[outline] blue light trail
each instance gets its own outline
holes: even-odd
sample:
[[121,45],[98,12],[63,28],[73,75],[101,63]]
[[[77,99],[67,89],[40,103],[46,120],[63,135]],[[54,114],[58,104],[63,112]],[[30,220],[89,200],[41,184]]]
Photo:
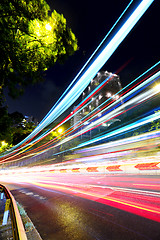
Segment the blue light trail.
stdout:
[[[30,135],[21,142],[12,148],[11,151],[19,147],[23,144],[35,137],[38,134],[47,126],[56,119],[67,109],[68,109],[81,94],[88,85],[89,84],[91,80],[106,62],[132,29],[142,16],[149,7],[153,2],[155,0],[144,0],[140,2],[140,3],[134,10],[122,26],[116,33],[110,41],[104,48],[96,58],[92,64],[86,69],[88,70],[82,71],[80,78],[79,76],[77,80],[77,81],[74,86],[73,86],[59,103],[59,104],[55,106],[48,116],[44,119]],[[125,11],[128,10],[128,5]],[[129,3],[129,7],[130,5],[132,3]]]

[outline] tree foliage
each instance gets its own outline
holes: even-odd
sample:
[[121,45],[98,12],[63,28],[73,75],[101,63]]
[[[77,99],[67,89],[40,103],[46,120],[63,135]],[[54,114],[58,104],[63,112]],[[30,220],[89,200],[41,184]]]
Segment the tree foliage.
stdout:
[[[148,130],[151,131],[160,129],[160,119],[156,120],[155,120],[151,122],[151,128]],[[157,113],[160,115],[160,110],[158,110],[156,111],[154,112]]]
[[2,107],[0,104],[0,142],[4,141],[10,144],[11,144],[13,139],[12,138],[12,128],[11,130],[12,121],[10,117],[8,115],[7,109],[6,107]]
[[21,141],[26,137],[34,130],[36,126],[34,122],[35,121],[29,120],[31,121],[26,121],[23,115],[24,114],[18,113],[20,112],[15,112],[11,114],[8,114],[7,109],[8,108],[0,106],[0,152],[4,151],[8,148],[9,148],[13,145],[15,145]]
[[21,126],[21,125],[13,127],[12,128],[13,139],[12,144],[15,145],[22,141],[25,138],[35,129],[35,127],[34,123],[30,122],[27,123],[26,122],[24,127]]
[[34,83],[42,79],[42,73],[55,63],[56,61],[63,62],[66,58],[66,57],[71,55],[78,49],[77,40],[71,29],[67,27],[66,20],[62,14],[58,14],[55,10],[50,14],[50,6],[43,0],[1,0],[0,7],[0,50],[1,54],[0,63],[0,73],[1,77],[0,82],[0,94],[3,94],[3,88],[7,86],[9,90],[9,96],[15,97],[22,93],[25,87],[29,84]]

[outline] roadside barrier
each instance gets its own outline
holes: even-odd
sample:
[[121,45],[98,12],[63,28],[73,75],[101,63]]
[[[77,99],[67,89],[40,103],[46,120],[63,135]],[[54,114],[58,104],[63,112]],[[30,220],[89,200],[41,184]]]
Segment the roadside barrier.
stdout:
[[160,155],[150,157],[142,158],[135,158],[131,160],[113,161],[108,161],[85,163],[78,163],[80,164],[72,163],[73,164],[62,162],[64,163],[59,163],[57,167],[56,164],[51,165],[23,168],[8,170],[10,169],[1,171],[0,176],[4,179],[8,177],[15,176],[19,177],[18,176],[24,177],[24,174],[27,174],[29,176],[33,175],[36,176],[36,174],[63,174],[67,173],[76,174],[129,174],[155,175],[160,175]]
[[108,174],[139,174],[156,175],[160,175],[160,159],[157,159],[157,161],[153,160],[141,161],[140,163],[139,159],[134,159],[134,161],[110,162],[109,163],[100,165],[99,163],[92,165],[88,166],[81,164],[77,167],[67,166],[55,168],[50,169],[49,171],[53,173],[79,173],[87,174],[91,173]]
[[6,187],[1,184],[0,185],[0,215],[1,219],[0,224],[0,228],[2,239],[24,240],[27,240],[27,237],[25,231],[19,212],[16,202],[13,196],[10,191]]

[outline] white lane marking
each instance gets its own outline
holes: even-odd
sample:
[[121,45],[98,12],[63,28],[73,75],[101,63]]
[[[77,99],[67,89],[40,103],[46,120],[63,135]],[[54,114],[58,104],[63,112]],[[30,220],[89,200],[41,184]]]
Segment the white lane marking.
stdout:
[[42,196],[41,196],[37,194],[35,194],[32,192],[26,192],[22,190],[18,191],[20,192],[27,195],[33,195],[33,196],[38,198],[42,200],[45,200],[47,198]]
[[27,195],[34,195],[33,192],[27,192],[29,193],[24,193]]
[[18,191],[24,194],[26,193],[26,192],[22,190]]
[[39,197],[41,200],[45,200],[47,198],[45,197],[41,196]]

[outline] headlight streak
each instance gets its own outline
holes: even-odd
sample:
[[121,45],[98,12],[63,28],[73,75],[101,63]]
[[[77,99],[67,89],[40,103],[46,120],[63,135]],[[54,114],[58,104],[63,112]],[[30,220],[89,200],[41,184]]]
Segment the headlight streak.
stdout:
[[[88,149],[79,150],[78,152],[82,153],[82,155],[85,155],[85,152],[93,156],[85,157],[81,158],[81,159],[70,162],[65,162],[62,164],[50,165],[45,167],[33,168],[28,169],[28,171],[32,173],[36,168],[36,172],[41,170],[39,169],[44,169],[44,171],[51,169],[54,171],[54,169],[58,169],[57,167],[59,166],[59,169],[64,168],[67,169],[78,168],[86,168],[92,166],[102,166],[106,164],[108,161],[108,163],[112,160],[112,156],[113,154],[113,158],[117,156],[117,154],[123,156],[122,150],[123,151],[128,151],[127,153],[129,154],[128,150],[132,150],[134,155],[135,155],[136,151],[138,152],[140,148],[140,147],[144,147],[147,146],[148,148],[152,148],[152,144],[154,147],[156,141],[156,144],[160,144],[160,130],[158,131],[152,132],[133,137],[132,137],[118,141],[111,142],[88,148]],[[146,157],[137,158],[137,157],[129,155],[129,157],[131,156],[132,161],[125,160],[125,158],[121,160],[120,159],[117,161],[111,162],[111,165],[118,164],[123,164],[126,162],[127,165],[135,163],[138,164],[138,163],[153,162],[158,161],[158,155],[156,156]],[[18,172],[24,171],[25,173],[25,169],[20,169],[15,171]],[[77,165],[78,161],[83,164],[81,164]],[[137,145],[133,145],[133,143],[137,143]],[[1,171],[1,175],[5,172]],[[92,161],[96,159],[98,161]],[[130,152],[131,155],[132,153],[132,152]],[[111,154],[107,153],[112,153],[112,155]],[[88,162],[88,167],[87,165]],[[153,174],[153,169],[152,172]]]
[[[128,84],[127,86],[117,93],[118,95],[121,91],[125,91],[123,90],[125,89],[134,82],[138,80],[138,79],[144,75],[149,71],[151,70],[160,63],[159,61],[157,64],[156,64],[140,76],[134,80],[133,79],[132,83]],[[43,137],[44,134],[42,135],[37,139],[28,145],[31,145],[32,147],[32,143],[33,145],[35,141],[36,142],[40,141]],[[67,120],[68,120],[70,116],[67,117],[67,118],[62,121],[62,123],[61,123],[53,129],[52,130],[52,131],[59,127],[63,123]],[[149,82],[148,80],[146,84],[149,84],[150,80]],[[44,137],[50,133],[50,132],[46,134],[45,135]],[[109,101],[107,100],[104,104]],[[96,113],[98,114],[100,110]],[[82,119],[84,123],[85,120]],[[20,150],[19,148],[17,151]],[[96,110],[97,109],[93,110],[96,111]],[[90,117],[86,118],[89,119],[89,118]],[[54,141],[53,139],[52,143]],[[48,144],[47,142],[46,146]],[[99,107],[101,107],[100,105]],[[124,102],[124,99],[123,100]],[[56,138],[55,139],[56,141]]]
[[[143,87],[150,82],[154,80],[153,79],[155,80],[155,78],[159,77],[159,73],[156,74],[150,78],[146,82],[142,84],[144,86]],[[116,102],[119,102],[123,100],[125,103],[125,98],[129,95],[133,93],[131,92],[132,93],[128,93],[126,97],[124,94],[124,97],[109,106],[110,108],[116,104],[118,103]],[[150,97],[155,94],[155,92],[151,90],[150,92],[153,92],[152,95],[147,92],[145,95],[147,96],[145,97],[146,99]],[[83,125],[84,120],[82,118],[81,122],[83,123],[77,124],[79,128]],[[134,90],[135,92],[143,86],[140,85],[135,89]],[[146,100],[144,99],[144,95],[138,98],[141,98],[141,100],[138,101]],[[103,118],[101,118],[100,121],[101,123],[104,122]],[[120,107],[122,108],[122,109],[127,106],[124,105]],[[89,119],[91,121],[93,117],[91,118],[87,118],[87,120]],[[106,103],[108,101],[107,99]],[[133,100],[132,100],[133,102],[135,101]],[[93,110],[96,111],[96,110],[97,109]],[[93,96],[92,94],[91,97]],[[106,112],[106,109],[105,110]],[[67,131],[68,133],[68,130]]]
[[[126,149],[126,145],[135,143],[139,143],[139,144],[143,141],[149,140],[152,139],[156,139],[160,137],[160,130],[156,130],[158,131],[150,132],[146,133],[138,135],[139,136],[133,136],[129,138],[122,139],[117,141],[114,141],[102,144],[96,145],[94,147],[84,148],[86,149],[77,150],[76,153],[80,153],[83,154],[84,152],[86,155],[88,151],[89,156],[92,153],[96,154],[98,150],[98,152],[103,152],[105,150],[107,153],[111,151],[116,147],[118,150],[120,146],[121,149]],[[82,161],[80,160],[82,159],[78,160],[76,161]]]
[[[81,155],[81,158],[72,158],[72,161],[65,162],[61,164],[44,167],[30,168],[15,170],[1,171],[0,179],[13,182],[22,182],[32,184],[50,190],[55,190],[71,194],[75,196],[91,200],[147,218],[160,223],[160,206],[159,179],[149,179],[149,177],[142,177],[138,176],[131,178],[127,176],[121,176],[114,178],[111,173],[117,174],[116,170],[104,176],[104,173],[98,173],[94,175],[89,175],[92,173],[77,174],[79,169],[105,167],[108,163],[117,166],[120,162],[125,163],[129,166],[134,163],[138,164],[145,163],[153,164],[156,160],[160,168],[158,152],[154,155],[137,157],[143,149],[158,147],[160,144],[160,130],[143,134],[136,136],[106,143],[91,147],[89,145],[96,143],[105,139],[110,140],[115,136],[123,134],[160,118],[160,113],[153,113],[148,116],[142,117],[138,120],[127,124],[109,132],[96,137],[77,145],[78,146],[68,149],[73,150]],[[96,95],[98,91],[108,80],[108,79],[78,105],[76,109],[64,119],[57,126],[42,133],[41,131],[66,110],[70,103],[73,103],[75,96],[77,97],[87,85],[100,67],[106,60],[106,53],[108,54],[107,59],[111,56],[113,49],[110,53],[107,49],[113,44],[119,45],[122,40],[120,36],[124,30],[129,33],[128,26],[131,20],[125,24],[126,29],[122,27],[111,41],[98,56],[94,63],[84,71],[93,56],[88,61],[61,97],[31,135],[19,144],[13,148],[11,152],[1,157],[1,163],[10,162],[16,162],[45,153],[50,149],[55,148],[105,123],[120,116],[125,112],[129,111],[135,107],[143,104],[150,99],[152,100],[155,95],[159,93],[159,90],[151,89],[145,92],[141,91],[148,85],[160,78],[160,72],[155,73],[146,80],[142,79],[139,83],[138,80],[160,63],[160,61],[137,78],[116,94],[121,96],[118,100],[114,101],[110,98],[101,105],[96,108],[74,125],[73,125],[64,132],[64,138],[60,142],[57,137],[46,143],[33,149],[33,146],[70,119],[88,105]],[[150,4],[154,1],[141,1],[141,8],[145,3]],[[144,171],[153,174],[154,168]],[[66,170],[70,170],[74,174],[65,174]],[[68,152],[65,150],[52,155]],[[87,120],[90,124],[83,126]],[[57,174],[56,171],[61,170],[62,173]],[[133,83],[137,84],[128,89]],[[140,15],[137,7],[137,14]],[[97,116],[101,112],[101,117]],[[157,164],[155,169],[158,169]]]
[[[103,110],[103,108],[105,112],[106,111],[106,107],[109,105],[108,109],[109,108],[110,108],[115,105],[118,105],[119,107],[118,103],[120,104],[121,101],[127,102],[126,101],[124,98],[126,98],[128,100],[126,97],[128,96],[126,95],[129,90],[124,93],[124,90],[129,86],[139,79],[141,77],[144,75],[154,67],[156,66],[158,66],[156,65],[160,63],[159,61],[157,64],[134,80],[129,84],[121,90],[114,95],[119,95],[122,91],[123,93],[124,94],[120,95],[119,102],[118,99],[115,103],[114,101],[110,102],[108,105],[102,106],[107,103],[110,99],[108,99],[96,108],[89,114],[83,118],[82,118],[80,122],[77,123],[77,127],[78,125],[79,127],[84,124],[82,123],[85,122],[85,121],[90,119],[91,120],[93,116],[94,116],[99,114],[99,112]],[[136,85],[141,85],[139,84],[145,80],[143,79],[144,80],[140,80],[142,81],[138,83],[130,89],[130,90],[134,87],[136,87]],[[134,91],[134,95],[137,94],[138,91],[141,91],[139,86],[136,93],[136,91]],[[146,83],[144,84],[148,85],[146,84],[151,84],[152,80],[150,81],[150,80]],[[99,109],[97,108],[101,108],[101,110],[97,110]],[[132,94],[129,99],[133,96]],[[95,112],[97,113],[94,113],[94,115],[93,114],[93,112]],[[88,115],[92,114],[91,116]],[[155,79],[153,80],[154,82],[155,80]],[[131,93],[128,94],[131,95]],[[124,96],[123,98],[121,97]],[[143,86],[144,88],[144,85]]]
[[[67,137],[59,143],[56,145],[62,144],[86,132],[91,130],[95,127],[100,126],[101,124],[106,122],[114,118],[123,113],[124,109],[129,106],[133,105],[133,104],[142,102],[149,98],[150,98],[156,94],[158,93],[153,90],[155,89],[152,89],[135,97],[122,105],[116,109],[113,110],[109,113],[94,122],[92,122],[92,125],[87,126],[82,130],[80,130],[77,134]],[[145,118],[136,122],[133,124],[128,125],[122,128],[121,127],[121,131],[119,130],[114,131],[104,136],[102,136],[98,138],[98,141],[109,137],[122,132],[127,131],[147,123],[154,120],[153,118],[154,114],[153,115],[153,116]],[[86,146],[88,144],[94,143],[97,141],[96,139],[92,139],[86,143],[83,143],[77,146],[78,147]],[[148,80],[146,81],[147,83],[160,76],[160,72],[158,72]],[[135,88],[135,91],[140,88],[144,86],[145,84],[146,83],[142,83],[142,84]],[[160,118],[160,116],[157,112],[156,119]],[[130,92],[125,97],[128,97],[129,94],[132,94],[133,90]],[[124,100],[124,96],[122,99],[123,100]]]
[[120,20],[126,12],[133,2],[133,0],[130,1],[130,2],[120,16],[114,24],[107,34],[98,46],[94,52],[85,64],[77,75],[72,82],[65,91],[56,103],[44,118],[41,122],[40,124],[46,119],[57,105],[63,97],[64,95],[65,97],[65,95],[72,86],[74,83],[78,78],[83,71],[87,65],[92,59],[94,55],[95,55],[98,50],[102,45],[105,41],[109,35],[116,26]]
[[[140,146],[140,143],[146,140],[153,139],[153,141],[153,144],[155,144],[154,141],[157,141],[158,144],[158,141],[154,139],[158,139],[156,138],[160,137],[160,131],[155,131],[157,132],[151,132],[139,135],[140,136],[131,137],[129,138],[103,144],[88,148],[87,150],[87,148],[84,150],[77,150],[77,153],[82,153],[83,155],[83,151],[86,155],[88,151],[89,152],[92,152],[92,155],[94,152],[94,154],[93,158],[99,160],[99,162],[102,157],[102,155],[101,157],[100,155],[100,159],[97,155],[95,158],[95,154],[102,152],[104,152],[103,148],[106,152],[107,153],[106,158],[103,157],[106,160],[110,157],[108,154],[109,152],[118,151],[118,152],[123,150],[123,151],[127,149],[131,149],[135,148],[133,144],[133,147],[132,144],[137,142]],[[91,158],[86,158],[86,161],[85,158],[80,158],[80,160],[75,160],[75,162],[91,161]],[[126,145],[131,144],[131,146],[126,148],[126,146]],[[148,144],[147,142],[147,146],[149,146]],[[113,149],[117,148],[116,149],[116,150]],[[89,154],[90,156],[90,153]],[[25,159],[25,156],[24,157]],[[22,157],[21,158],[22,160]]]
[[160,114],[158,113],[156,113],[144,118],[138,121],[121,128],[105,135],[101,137],[97,138],[94,139],[87,142],[81,144],[76,147],[75,149],[78,148],[86,146],[92,143],[98,142],[99,141],[110,137],[133,129],[148,123],[160,118]]
[[[80,148],[83,147],[87,146],[96,142],[97,142],[101,141],[105,139],[109,140],[112,137],[120,134],[124,134],[124,132],[127,132],[131,130],[135,129],[140,126],[144,125],[150,122],[160,118],[159,114],[158,113],[155,117],[153,113],[152,119],[150,116],[140,120],[131,124],[121,128],[118,130],[112,131],[112,132],[102,136],[98,137],[86,142],[79,144],[78,146],[71,149],[70,148],[69,151],[71,150],[75,150]],[[64,153],[68,151],[68,150],[64,150],[66,151],[61,151],[61,153]],[[53,154],[53,156],[55,156],[60,153],[56,153],[58,154]]]
[[[159,62],[156,64],[141,75],[117,93],[116,95],[123,91],[123,93],[125,89],[136,81],[141,77],[151,70],[156,66],[159,65],[160,62]],[[48,133],[44,136],[46,136],[51,133],[50,132],[55,130],[68,120],[76,114],[74,113],[72,114],[74,115],[71,114],[67,117],[59,124],[53,129]],[[83,123],[91,117],[92,117],[92,115],[89,117],[88,115],[90,115],[89,113],[87,116],[83,118],[82,118],[80,122],[77,122],[77,127],[81,128],[80,127],[84,124]],[[76,113],[78,112],[88,105],[90,102],[85,105],[84,106],[84,102],[78,106],[77,106],[76,110],[75,108]],[[69,129],[64,132],[65,136],[67,136],[69,131],[70,132],[71,134],[73,133],[73,127],[72,125]],[[56,138],[54,139],[49,142],[45,144],[44,143],[44,147],[49,144],[55,141],[56,139]],[[96,108],[96,109],[93,110],[92,113],[96,111],[97,109],[97,112],[93,114],[96,115],[101,111]],[[110,100],[109,99],[107,100],[102,104],[98,107],[101,107],[106,103]],[[42,139],[41,135],[38,140],[34,141],[36,142],[40,141]],[[145,80],[141,80],[141,82],[137,83],[137,85],[144,81]],[[82,108],[80,108],[79,110],[80,105],[84,107]],[[147,84],[149,84],[152,82],[147,82]],[[105,106],[101,109],[103,109],[107,106]],[[116,105],[117,103],[119,101],[116,101]],[[124,92],[122,96],[125,94]],[[127,101],[125,100],[123,99],[123,101]],[[105,83],[100,84],[102,85]],[[72,132],[71,133],[70,131],[72,130]],[[105,79],[104,83],[106,81]],[[128,92],[127,90],[126,94]],[[121,100],[122,102],[122,97]],[[136,94],[135,92],[134,94]],[[155,82],[155,79],[154,80]]]
[[[110,76],[106,79],[92,92],[86,97],[83,102],[79,104],[73,112],[73,113],[70,114],[62,121],[55,127],[49,131],[50,132],[46,134],[45,137],[50,134],[50,133],[58,128],[67,121],[70,120],[70,119],[84,108],[90,104],[92,100],[91,98],[101,89],[106,85],[108,81],[112,79],[112,75]],[[73,132],[73,126],[71,126],[71,127],[67,129],[64,133],[65,134],[67,133],[68,136],[68,132]],[[37,139],[36,141],[38,141]],[[78,126],[78,123],[77,124]],[[75,125],[74,126],[75,128]],[[41,138],[40,139],[41,141]]]
[[[25,172],[20,175],[16,174],[10,177],[6,176],[8,178],[8,182],[15,182],[28,183],[35,186],[41,187],[45,189],[58,191],[73,195],[74,196],[94,201],[134,214],[138,215],[142,217],[150,219],[157,222],[160,222],[160,193],[158,192],[159,186],[159,181],[155,179],[139,177],[136,178],[128,176],[125,177],[123,176],[116,177],[112,176],[109,177],[92,175],[90,177],[83,176],[83,178],[79,175],[74,175],[68,174],[62,177],[61,175],[54,175],[48,172],[31,172],[25,173]],[[143,184],[144,189],[146,185],[147,190],[139,188],[139,184]],[[153,191],[151,187],[155,185],[157,187],[157,191]],[[102,184],[96,182],[103,182],[103,186]],[[5,176],[3,179],[1,176],[1,179],[5,180]],[[27,172],[27,168],[25,171]]]
[[[143,0],[134,10],[133,12],[128,18],[122,26],[117,32],[107,45],[104,48],[97,57],[94,61],[78,79],[74,86],[73,86],[59,103],[58,105],[55,105],[55,109],[53,106],[53,110],[50,113],[38,126],[28,137],[11,149],[13,150],[17,148],[28,141],[34,137],[59,116],[77,99],[89,83],[90,81],[104,64],[110,57],[124,39],[149,7],[152,3],[155,0]],[[124,12],[126,11],[132,2],[132,0],[127,7]],[[122,12],[122,14],[116,23],[117,23],[123,14]]]
[[[55,141],[55,145],[50,148],[55,147],[76,137],[98,126],[102,125],[102,123],[109,121],[123,113],[124,109],[128,112],[127,107],[133,105],[135,108],[135,104],[136,102],[139,104],[143,102],[147,99],[153,96],[159,92],[154,90],[156,89],[151,89],[148,91],[144,93],[140,94],[127,102],[126,102],[125,98],[129,99],[128,97],[133,94],[134,91],[136,95],[136,92],[146,85],[156,80],[160,76],[160,72],[157,72],[157,73],[133,89],[118,100],[115,102],[110,104],[110,105],[103,109],[102,113],[117,104],[117,102],[123,101],[125,103],[111,111],[107,114],[96,120],[91,124],[87,126],[82,130],[75,134],[74,135],[72,130],[72,135],[68,137],[66,136],[70,133],[65,134],[65,139],[56,144],[57,138],[55,138],[50,142],[46,143],[44,146],[38,147],[40,148],[45,147],[50,144],[53,144]],[[45,135],[44,136],[42,135],[37,139],[31,142],[28,147],[23,146],[22,148],[17,150],[18,152],[17,154],[15,149],[14,153],[14,158],[19,155],[26,151],[34,145],[34,142],[40,141]],[[92,114],[90,120],[87,116],[87,120],[88,118],[90,122],[95,116],[91,113]],[[84,121],[83,119],[83,122],[77,127],[81,127]],[[7,162],[11,157],[12,159],[12,156],[7,158]],[[36,148],[35,150],[31,150],[32,152],[36,152]],[[90,95],[93,96],[93,95],[94,94]]]
[[[91,120],[93,118],[90,118],[94,115],[92,114],[89,118],[89,115],[97,110],[97,112],[93,114],[96,115],[101,111],[97,109],[99,108],[95,108],[92,112],[85,117],[81,119],[82,120],[76,123],[78,124],[76,124],[78,128],[82,127],[84,122],[89,119]],[[117,93],[116,95],[123,91],[124,91],[124,89],[130,85],[131,85],[131,83],[129,84],[124,88]],[[102,107],[102,105],[103,105],[107,102],[109,101],[109,99],[107,100],[102,104],[98,107]],[[132,83],[134,82],[142,76],[141,74],[141,76],[134,80]],[[147,70],[143,75],[147,73],[148,71],[152,69],[152,68],[148,70]],[[68,133],[69,129],[64,132]],[[155,66],[152,67],[154,67],[158,64],[160,63],[159,61]],[[74,127],[70,127],[71,131],[73,128]],[[105,105],[102,109],[106,108],[106,107]],[[152,83],[150,82],[146,83],[148,84]],[[116,105],[117,103],[119,101],[116,101]],[[122,101],[122,97],[120,100]],[[123,99],[123,101],[127,101],[125,100]],[[140,84],[139,82],[137,85]],[[87,105],[83,106],[85,107]],[[80,110],[84,109],[83,108],[81,109]],[[74,131],[70,132],[73,133],[73,132]],[[66,137],[68,135],[67,133]],[[77,107],[76,110],[78,109]],[[135,92],[134,94],[136,94]],[[111,107],[110,105],[109,107]],[[155,79],[154,80],[155,82]],[[123,94],[124,96],[124,93]]]

